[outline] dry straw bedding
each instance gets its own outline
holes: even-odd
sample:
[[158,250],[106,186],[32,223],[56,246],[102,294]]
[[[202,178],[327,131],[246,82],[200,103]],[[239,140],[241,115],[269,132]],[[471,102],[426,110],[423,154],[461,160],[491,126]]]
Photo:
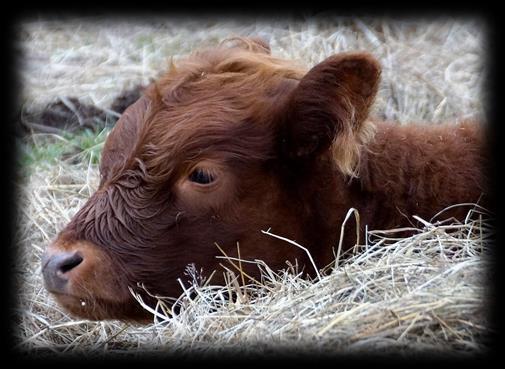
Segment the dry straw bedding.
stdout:
[[[263,272],[263,279],[240,288],[237,283],[242,277],[235,267],[239,261],[221,255],[223,264],[229,268],[229,284],[223,287],[198,282],[198,270],[189,268],[181,280],[187,291],[179,297],[180,313],[174,316],[162,300],[155,310],[156,319],[145,327],[116,321],[94,322],[74,319],[61,310],[43,288],[40,271],[40,258],[45,247],[97,187],[98,169],[85,154],[55,164],[39,163],[32,167],[25,179],[19,182],[17,236],[19,251],[16,267],[19,291],[16,325],[19,349],[63,353],[94,350],[98,354],[157,351],[168,353],[213,353],[228,349],[241,352],[274,352],[283,349],[328,353],[369,351],[410,353],[426,350],[443,352],[476,353],[485,349],[483,338],[490,330],[485,309],[485,282],[489,262],[486,257],[492,236],[488,212],[478,206],[463,204],[469,211],[466,221],[444,220],[443,213],[433,219],[411,218],[419,231],[411,238],[399,238],[397,230],[369,231],[347,259],[341,257],[312,280],[305,280],[296,266],[287,266],[286,271],[272,271],[262,261],[253,261]],[[255,34],[269,39],[274,54],[299,60],[310,66],[337,51],[368,50],[379,58],[383,66],[383,79],[374,114],[406,124],[411,121],[434,122],[462,117],[481,117],[484,113],[482,83],[485,77],[483,24],[471,19],[406,20],[330,17],[308,19],[201,19],[107,20],[35,21],[22,24],[20,43],[25,55],[21,71],[24,105],[26,109],[53,101],[60,96],[74,96],[101,107],[107,106],[123,89],[148,82],[167,66],[167,57],[174,56],[176,60],[198,46],[216,42],[229,36]],[[231,291],[238,297],[232,300],[224,298]],[[46,136],[32,137],[42,143]],[[189,300],[189,293],[195,293],[197,297]],[[53,135],[52,140],[65,140]]]

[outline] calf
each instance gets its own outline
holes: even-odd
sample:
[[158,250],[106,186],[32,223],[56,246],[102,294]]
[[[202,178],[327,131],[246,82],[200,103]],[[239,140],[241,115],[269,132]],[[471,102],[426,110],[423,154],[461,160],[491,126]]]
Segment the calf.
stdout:
[[[483,169],[486,159],[481,126],[468,122],[439,125],[405,125],[369,120],[368,113],[377,92],[380,74],[380,64],[367,53],[344,53],[332,56],[307,71],[288,61],[273,57],[265,42],[252,39],[238,39],[234,44],[198,51],[175,66],[148,88],[143,96],[125,111],[106,141],[100,165],[101,180],[97,190],[47,249],[41,263],[46,287],[66,309],[77,316],[92,319],[120,319],[143,321],[151,316],[132,297],[129,286],[152,301],[138,285],[159,296],[178,297],[182,291],[177,280],[191,263],[207,275],[220,268],[218,244],[227,255],[237,257],[237,243],[243,260],[262,259],[273,269],[284,268],[287,260],[306,266],[306,272],[314,272],[304,250],[260,232],[269,229],[306,247],[318,268],[332,263],[339,240],[341,225],[348,210],[353,207],[359,211],[362,226],[384,228],[408,226],[411,214],[428,218],[449,205],[465,202],[476,202],[486,190]],[[243,263],[244,272],[253,277],[260,273],[254,265]],[[353,231],[346,233],[343,250],[354,245]],[[462,217],[467,209],[452,209],[446,216]],[[217,272],[212,282],[223,282]]]

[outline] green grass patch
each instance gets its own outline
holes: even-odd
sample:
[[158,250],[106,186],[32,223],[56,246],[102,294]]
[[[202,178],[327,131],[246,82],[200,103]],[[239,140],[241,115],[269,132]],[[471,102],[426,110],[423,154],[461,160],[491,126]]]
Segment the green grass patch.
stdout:
[[100,131],[93,131],[88,129],[80,132],[74,133],[68,132],[62,135],[50,134],[34,134],[23,139],[19,145],[19,155],[18,159],[20,167],[24,169],[31,169],[38,166],[46,164],[55,164],[56,162],[65,161],[71,163],[85,162],[93,164],[98,164],[100,159],[102,149],[108,134],[111,128],[106,128]]

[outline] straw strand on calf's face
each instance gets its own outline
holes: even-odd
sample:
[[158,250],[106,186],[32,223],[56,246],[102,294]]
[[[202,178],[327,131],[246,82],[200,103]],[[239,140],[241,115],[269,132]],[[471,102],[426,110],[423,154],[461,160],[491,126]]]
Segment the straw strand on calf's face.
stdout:
[[[237,39],[238,44],[200,51],[174,67],[147,90],[145,95],[125,112],[107,139],[100,167],[102,179],[98,190],[75,216],[49,249],[44,270],[47,288],[60,297],[60,302],[76,315],[96,319],[118,318],[139,320],[150,315],[141,313],[128,288],[142,284],[152,293],[176,298],[182,291],[178,282],[188,264],[193,264],[207,275],[220,268],[216,243],[230,256],[237,255],[236,243],[240,244],[241,259],[249,260],[262,259],[273,269],[284,268],[286,260],[308,266],[309,261],[305,252],[260,232],[267,229],[305,246],[321,269],[331,262],[338,242],[340,226],[349,208],[357,208],[362,216],[362,224],[371,227],[405,224],[408,220],[401,214],[433,215],[451,202],[476,202],[484,185],[470,178],[479,177],[482,158],[477,129],[459,130],[449,126],[435,130],[391,126],[378,122],[373,124],[366,119],[378,87],[380,68],[378,62],[366,53],[341,54],[330,57],[306,72],[286,61],[271,57],[268,47],[256,41]],[[92,312],[77,304],[84,297],[102,302]],[[259,269],[248,263],[244,267],[246,274],[257,278]],[[54,262],[63,252],[71,256],[60,265]],[[438,163],[430,170],[422,163],[425,158]],[[355,239],[346,234],[344,247],[351,247]],[[443,189],[445,185],[460,186],[460,191]],[[223,283],[218,272],[212,283]],[[445,143],[434,138],[440,135],[447,137]],[[455,174],[455,179],[443,180],[449,173]],[[405,137],[416,144],[406,146]],[[433,188],[433,194],[421,187]]]

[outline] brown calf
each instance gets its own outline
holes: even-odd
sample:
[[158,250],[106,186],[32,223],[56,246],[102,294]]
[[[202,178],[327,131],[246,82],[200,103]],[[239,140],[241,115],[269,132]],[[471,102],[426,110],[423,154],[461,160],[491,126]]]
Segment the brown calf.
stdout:
[[[145,320],[150,317],[133,298],[127,288],[141,283],[152,293],[162,296],[178,297],[182,290],[177,280],[190,263],[208,274],[220,268],[216,243],[230,256],[236,256],[238,242],[243,260],[261,259],[274,269],[284,268],[286,259],[304,265],[308,272],[313,272],[304,251],[261,232],[266,229],[296,241],[308,249],[318,267],[324,267],[333,260],[342,221],[351,206],[359,211],[362,225],[371,228],[388,228],[408,225],[410,216],[415,214],[428,219],[443,208],[456,203],[478,201],[485,188],[483,167],[486,161],[481,126],[467,122],[456,125],[400,125],[370,121],[367,117],[379,84],[380,66],[372,56],[364,53],[347,53],[331,56],[307,72],[287,61],[272,57],[268,45],[256,40],[245,39],[230,47],[224,46],[197,52],[175,66],[148,89],[145,95],[127,110],[109,135],[102,154],[100,187],[48,248],[43,261],[43,273],[47,288],[68,311],[84,318]],[[350,231],[344,240],[344,249],[353,246],[355,240]],[[256,277],[258,268],[244,264],[247,273]],[[466,210],[458,209],[445,215],[461,217]]]

